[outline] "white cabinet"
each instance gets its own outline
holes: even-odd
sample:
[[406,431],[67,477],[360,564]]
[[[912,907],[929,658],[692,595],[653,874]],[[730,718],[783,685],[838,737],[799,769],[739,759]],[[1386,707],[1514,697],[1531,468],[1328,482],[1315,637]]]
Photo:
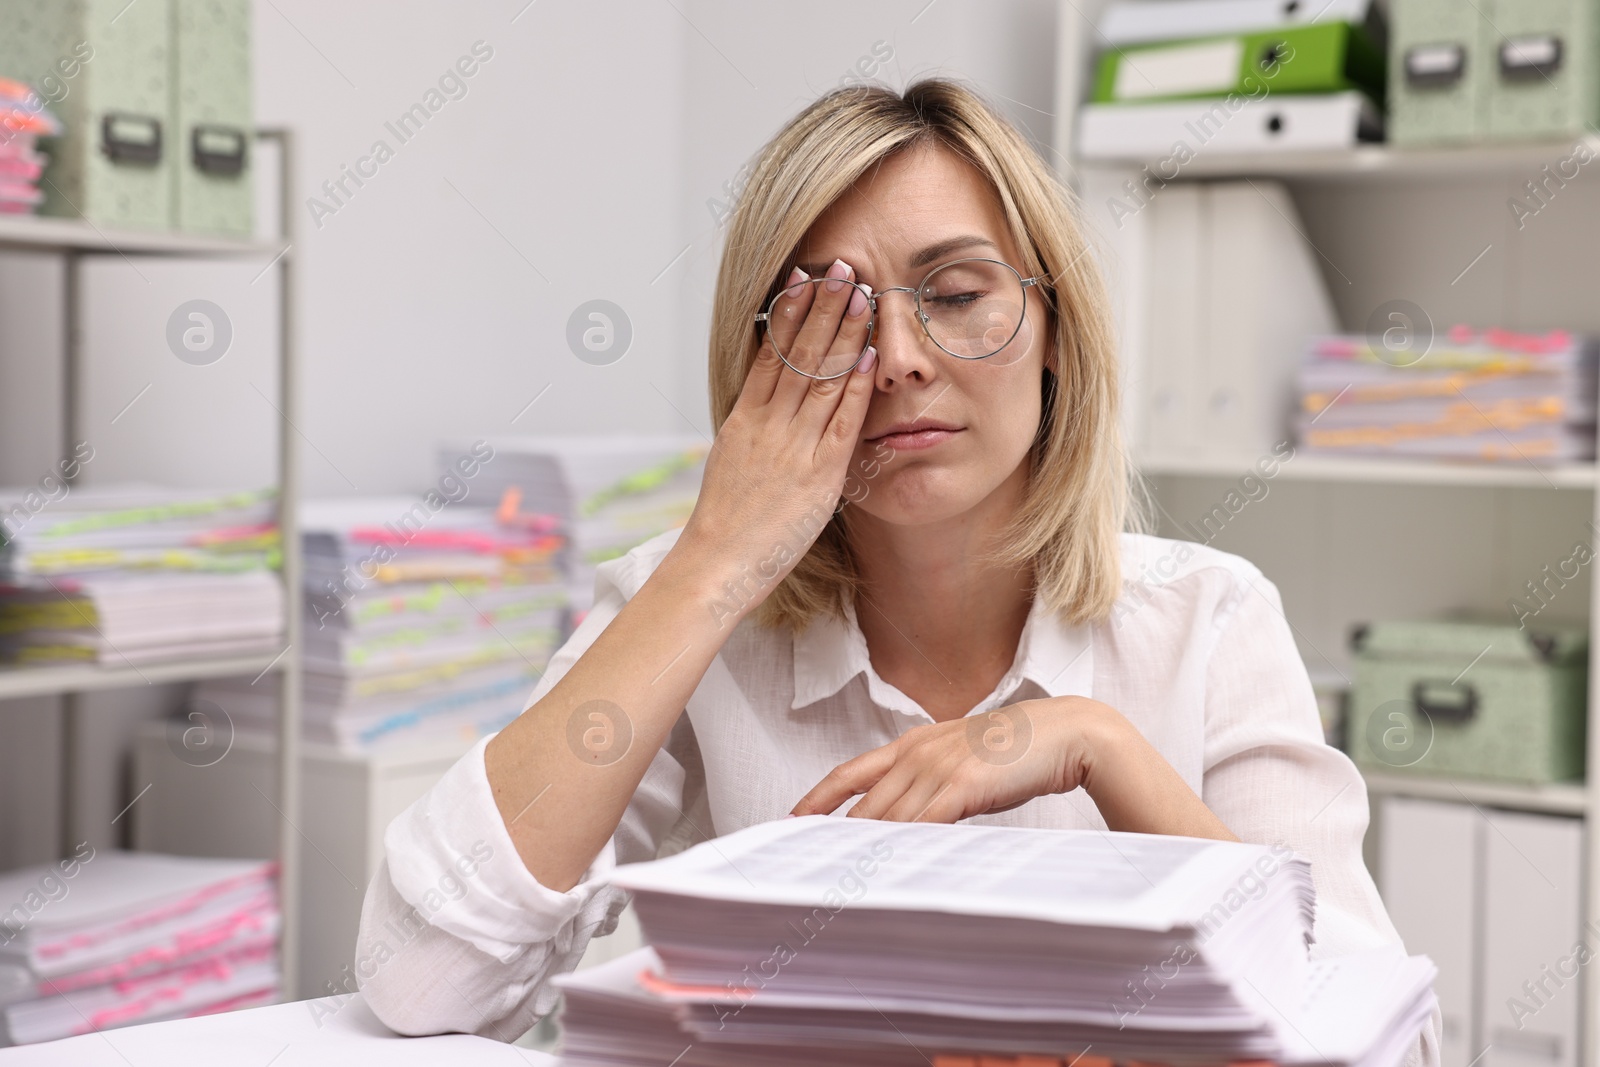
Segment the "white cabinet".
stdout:
[[1477,928],[1481,901],[1479,859],[1484,821],[1467,805],[1389,796],[1381,802],[1380,889],[1390,915],[1409,952],[1428,955],[1440,970],[1435,984],[1443,1022],[1442,1067],[1465,1067],[1477,1057],[1480,1046],[1473,1045],[1477,1022],[1474,976],[1478,973]]
[[1482,995],[1480,1010],[1483,1044],[1489,1046],[1482,1067],[1574,1067],[1578,1062],[1582,981],[1589,976],[1581,962],[1595,946],[1579,951],[1582,880],[1582,824],[1575,819],[1490,810],[1484,813]]
[[1582,900],[1583,822],[1577,818],[1486,809],[1477,805],[1389,796],[1380,802],[1380,887],[1388,909],[1410,952],[1428,954],[1440,970],[1435,985],[1444,1021],[1442,1067],[1575,1067],[1578,1062],[1584,962],[1597,947],[1581,929]]

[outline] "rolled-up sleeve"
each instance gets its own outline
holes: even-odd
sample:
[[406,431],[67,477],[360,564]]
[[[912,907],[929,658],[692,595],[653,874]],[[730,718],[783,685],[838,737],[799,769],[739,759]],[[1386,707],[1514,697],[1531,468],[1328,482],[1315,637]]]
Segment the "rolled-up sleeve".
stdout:
[[[1316,892],[1313,957],[1333,956],[1401,942],[1363,859],[1362,845],[1370,817],[1365,783],[1348,755],[1325,743],[1313,689],[1274,584],[1252,567],[1218,608],[1216,640],[1207,670],[1204,802],[1243,841],[1286,845],[1310,861]],[[1407,1060],[1408,1067],[1437,1067],[1441,1020],[1437,1012]]]
[[[384,858],[368,888],[363,905],[354,970],[367,1003],[386,1026],[407,1036],[461,1031],[512,1042],[553,1009],[559,994],[549,979],[576,967],[592,937],[612,933],[628,897],[602,881],[616,864],[653,858],[684,815],[686,782],[697,786],[695,741],[687,716],[682,716],[650,764],[617,829],[575,887],[560,893],[540,884],[523,863],[494,801],[484,765],[484,737],[432,787],[393,821],[384,835]],[[620,611],[625,598],[618,580],[626,564],[621,559],[600,567],[595,605],[553,659],[528,701],[529,707],[551,689]]]

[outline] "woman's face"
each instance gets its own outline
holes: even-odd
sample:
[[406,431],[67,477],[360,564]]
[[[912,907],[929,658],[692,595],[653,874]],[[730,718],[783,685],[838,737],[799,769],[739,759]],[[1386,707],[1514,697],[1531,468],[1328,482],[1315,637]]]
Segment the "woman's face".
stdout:
[[[879,297],[875,330],[875,388],[852,462],[845,495],[868,516],[895,525],[925,525],[967,514],[1006,484],[1015,491],[1027,475],[1023,466],[1041,418],[1041,377],[1051,343],[1050,319],[1036,288],[1025,288],[1025,311],[1020,329],[1006,347],[988,359],[958,359],[936,346],[917,322],[912,294],[900,291]],[[930,270],[953,260],[976,257],[1002,260],[1027,276],[997,200],[977,171],[943,146],[920,146],[894,154],[863,177],[817,220],[802,243],[796,260],[814,277],[822,275],[837,257],[855,269],[854,279],[876,292],[894,286],[917,287]],[[894,431],[927,426],[936,430],[906,433]]]

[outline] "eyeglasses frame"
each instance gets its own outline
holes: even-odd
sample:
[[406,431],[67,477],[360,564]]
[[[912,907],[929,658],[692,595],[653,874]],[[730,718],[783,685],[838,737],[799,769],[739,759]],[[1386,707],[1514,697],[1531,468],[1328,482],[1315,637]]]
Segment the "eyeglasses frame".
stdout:
[[[878,297],[893,292],[907,292],[913,295],[917,320],[928,338],[942,351],[954,358],[970,361],[987,359],[1001,351],[1017,336],[1026,320],[1026,289],[1045,281],[1048,276],[1042,275],[1024,278],[1016,268],[1005,261],[986,257],[967,257],[940,264],[927,273],[917,287],[889,287],[870,294],[861,283],[839,279],[863,292],[871,313],[869,333],[862,351],[851,365],[839,373],[831,375],[816,375],[800,369],[790,362],[774,342],[773,348],[785,365],[804,376],[818,381],[831,380],[848,374],[858,366],[875,337],[877,324],[876,317]],[[965,356],[951,351],[936,340],[928,328],[929,316],[922,310],[920,293],[932,276],[941,270],[961,263],[978,261],[994,263],[1004,266],[1016,276],[1024,293],[1023,312],[1012,335],[993,352],[983,356]],[[766,310],[753,316],[755,322],[770,324],[778,299],[794,285],[785,284],[773,297]],[[829,280],[824,278],[809,279],[813,283]]]

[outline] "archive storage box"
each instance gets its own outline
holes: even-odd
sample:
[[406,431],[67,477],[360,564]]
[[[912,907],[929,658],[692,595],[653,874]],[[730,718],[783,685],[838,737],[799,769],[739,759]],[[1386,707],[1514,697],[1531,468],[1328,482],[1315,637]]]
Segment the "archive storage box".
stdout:
[[247,237],[253,231],[250,159],[252,112],[249,0],[172,0],[174,156],[173,223],[180,230]]
[[1352,639],[1355,660],[1347,748],[1357,764],[1368,770],[1498,779],[1535,783],[1580,779],[1584,772],[1588,632],[1572,627],[1527,628],[1493,623],[1439,622],[1382,622],[1358,629]]
[[51,158],[41,183],[45,196],[40,213],[59,216],[82,216],[104,225],[165,229],[171,223],[172,177],[170,74],[170,0],[0,0],[0,73],[34,86],[64,124],[64,136],[43,143]]
[[1580,134],[1600,118],[1600,6],[1589,0],[1394,0],[1392,7],[1390,139],[1399,145],[1559,137]]
[[1491,139],[1554,137],[1581,134],[1600,117],[1600,81],[1597,77],[1597,54],[1600,50],[1600,6],[1592,0],[1498,0],[1493,11],[1492,87],[1487,97],[1486,132]]
[[1482,49],[1488,42],[1483,17],[1474,6],[1455,0],[1393,0],[1391,17],[1389,138],[1397,144],[1430,144],[1474,141],[1483,135],[1482,109],[1487,87],[1479,82],[1485,68]]

